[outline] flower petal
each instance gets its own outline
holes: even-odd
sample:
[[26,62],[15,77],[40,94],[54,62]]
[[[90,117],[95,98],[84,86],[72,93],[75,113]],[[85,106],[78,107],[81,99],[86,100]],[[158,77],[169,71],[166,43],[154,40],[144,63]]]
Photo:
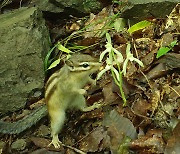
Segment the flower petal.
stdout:
[[111,38],[109,34],[110,33],[106,33],[106,38],[109,44],[110,43],[111,45]]
[[101,62],[105,55],[105,54],[109,52],[107,49],[105,50],[100,54],[100,58],[99,61]]
[[123,64],[123,69],[122,71],[125,77],[126,74],[126,71],[127,67],[128,59],[126,58]]
[[106,64],[109,65],[113,65],[113,64],[112,60],[108,57],[106,60]]
[[105,49],[109,51],[107,52],[111,52],[111,51],[113,48],[111,44],[107,42],[105,46],[107,48]]
[[106,71],[110,70],[110,66],[106,65],[105,69],[104,69],[98,73],[97,78],[98,81],[101,77]]
[[134,61],[138,63],[141,67],[144,67],[143,63],[138,59],[136,58],[134,58]]
[[123,61],[123,57],[121,53],[117,50],[114,48],[113,47],[113,51],[117,54],[117,59],[119,63],[122,63]]
[[111,68],[114,73],[115,73],[116,77],[117,80],[120,81],[119,72],[112,66]]

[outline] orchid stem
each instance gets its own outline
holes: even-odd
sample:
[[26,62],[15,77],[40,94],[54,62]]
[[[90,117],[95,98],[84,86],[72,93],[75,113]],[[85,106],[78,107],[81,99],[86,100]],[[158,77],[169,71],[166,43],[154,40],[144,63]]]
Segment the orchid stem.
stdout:
[[120,79],[119,83],[119,87],[121,95],[122,98],[124,103],[123,102],[123,107],[127,106],[126,105],[127,100],[126,99],[123,89],[123,74],[121,71],[119,74]]
[[120,92],[123,102],[123,107],[127,106],[126,105],[127,100],[126,99],[123,89],[123,74],[120,68],[119,63],[118,63],[113,51],[110,52],[112,53],[108,56],[115,60],[116,63],[118,68],[119,76],[119,81],[117,80],[115,75],[112,69],[111,68],[112,75],[116,84],[118,85]]

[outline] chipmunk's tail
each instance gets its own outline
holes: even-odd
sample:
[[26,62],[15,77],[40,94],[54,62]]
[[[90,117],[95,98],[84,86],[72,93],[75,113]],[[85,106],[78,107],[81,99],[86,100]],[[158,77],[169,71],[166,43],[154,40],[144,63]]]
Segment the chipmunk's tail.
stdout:
[[23,118],[24,119],[18,120],[20,121],[9,123],[11,122],[6,122],[0,121],[0,133],[5,134],[18,134],[22,132],[31,127],[39,121],[44,117],[47,115],[47,109],[46,105],[44,105],[36,109],[31,113]]

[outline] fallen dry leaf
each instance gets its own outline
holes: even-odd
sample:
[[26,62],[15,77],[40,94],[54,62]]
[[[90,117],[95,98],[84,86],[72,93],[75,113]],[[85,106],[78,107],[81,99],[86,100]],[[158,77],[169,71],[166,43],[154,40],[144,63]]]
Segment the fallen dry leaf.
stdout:
[[151,130],[144,136],[140,137],[140,138],[135,140],[131,142],[130,148],[137,151],[138,152],[142,154],[144,153],[151,154],[156,154],[163,153],[164,151],[164,142],[162,136],[162,132],[159,130]]
[[36,137],[32,137],[30,138],[33,143],[38,147],[45,148],[49,150],[58,151],[63,151],[64,149],[62,145],[60,149],[56,149],[56,148],[52,146],[48,147],[49,143],[50,145],[50,140],[44,138]]
[[170,138],[167,143],[167,145],[165,149],[165,154],[178,154],[180,151],[180,132],[179,134],[180,126],[180,121],[176,126],[174,130],[173,131],[173,136],[171,137]]
[[116,110],[112,110],[109,114],[110,115],[105,116],[104,120],[103,121],[103,125],[107,127],[113,126],[114,127],[119,131],[119,134],[124,134],[126,136],[130,137],[131,139],[135,139],[137,136],[136,130],[131,121],[128,119],[119,114]]
[[125,137],[129,137],[131,139],[135,139],[137,136],[136,130],[132,123],[129,119],[122,117],[117,111],[113,110],[104,118],[103,123],[104,126],[107,127],[108,134],[110,137],[111,145],[110,149],[114,152],[116,153],[118,151],[119,147],[122,143]]
[[108,147],[110,143],[109,142],[109,137],[107,135],[107,131],[104,130],[103,127],[98,127],[93,131],[85,138],[80,142],[80,148],[82,151],[89,152],[97,152],[102,150]]

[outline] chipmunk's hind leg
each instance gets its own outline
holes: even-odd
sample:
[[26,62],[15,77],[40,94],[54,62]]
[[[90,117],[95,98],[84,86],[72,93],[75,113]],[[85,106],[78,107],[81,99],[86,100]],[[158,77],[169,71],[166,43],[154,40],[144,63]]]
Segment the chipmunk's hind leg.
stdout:
[[57,108],[58,109],[54,109],[53,112],[49,112],[51,124],[51,131],[52,141],[49,145],[49,146],[53,144],[55,148],[60,148],[61,144],[61,142],[59,140],[58,135],[63,126],[65,119],[65,112],[64,110],[60,110]]

